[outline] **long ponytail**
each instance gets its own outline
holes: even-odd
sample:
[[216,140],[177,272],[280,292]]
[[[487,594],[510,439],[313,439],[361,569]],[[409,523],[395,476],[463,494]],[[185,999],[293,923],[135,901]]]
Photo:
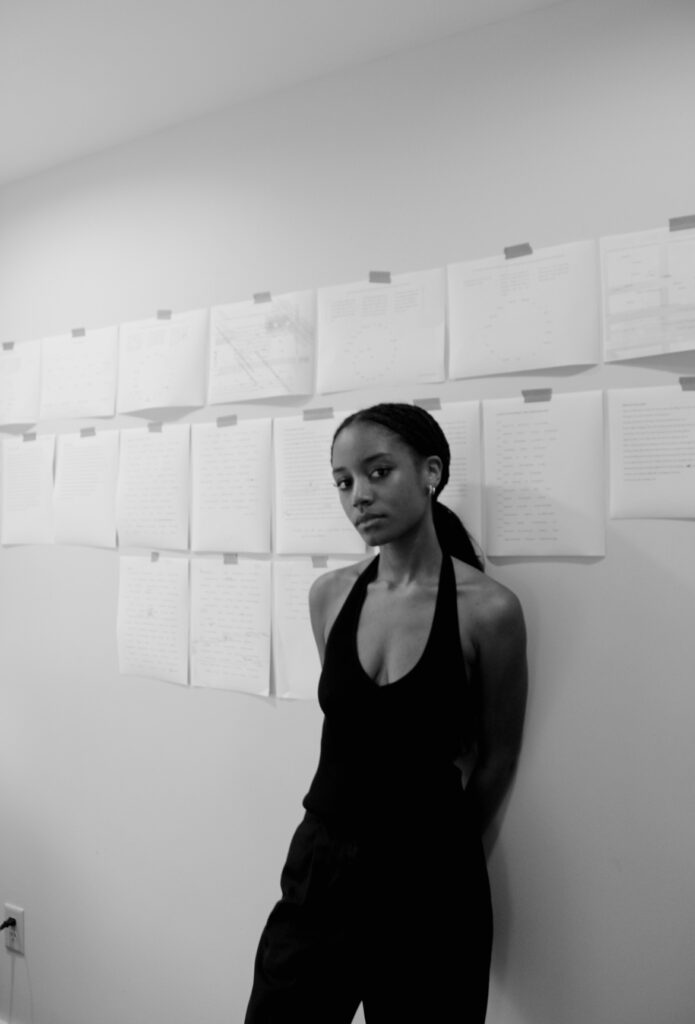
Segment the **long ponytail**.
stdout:
[[469,534],[459,517],[447,506],[433,498],[432,511],[434,526],[440,546],[444,552],[474,567],[484,571],[482,562],[476,551]]

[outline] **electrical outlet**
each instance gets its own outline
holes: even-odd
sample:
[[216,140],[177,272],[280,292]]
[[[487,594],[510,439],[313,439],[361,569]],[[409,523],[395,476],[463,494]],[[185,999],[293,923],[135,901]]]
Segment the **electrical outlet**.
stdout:
[[5,944],[7,950],[19,954],[24,954],[24,909],[8,903],[4,905],[4,921],[8,918],[15,918],[16,925],[5,929]]

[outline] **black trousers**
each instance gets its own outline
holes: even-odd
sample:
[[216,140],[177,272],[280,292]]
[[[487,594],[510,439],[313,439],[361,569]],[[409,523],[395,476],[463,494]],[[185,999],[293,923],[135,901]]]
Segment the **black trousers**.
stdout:
[[349,1024],[362,1001],[366,1024],[483,1024],[486,1015],[492,936],[492,915],[486,866],[479,835],[462,817],[446,823],[421,821],[360,842],[336,834],[321,820],[308,812],[293,836],[281,878],[282,899],[274,906],[260,939],[245,1024]]

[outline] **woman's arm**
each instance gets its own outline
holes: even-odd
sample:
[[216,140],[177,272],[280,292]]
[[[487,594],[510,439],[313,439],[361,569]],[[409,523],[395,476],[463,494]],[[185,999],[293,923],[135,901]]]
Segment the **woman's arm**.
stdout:
[[519,755],[527,692],[526,633],[522,609],[518,600],[512,592],[502,587],[496,587],[482,608],[477,627],[477,683],[480,688],[480,714],[476,761],[467,786],[477,805],[482,831],[486,832],[493,822],[513,777]]

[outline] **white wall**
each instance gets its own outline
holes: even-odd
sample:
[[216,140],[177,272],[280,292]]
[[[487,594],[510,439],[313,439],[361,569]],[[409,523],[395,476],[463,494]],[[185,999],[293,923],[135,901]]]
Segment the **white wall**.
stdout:
[[[160,307],[186,308],[361,278],[371,269],[411,270],[494,253],[521,240],[539,246],[658,225],[695,209],[693,131],[695,5],[685,0],[564,4],[309,85],[60,169],[0,191],[0,339],[23,338],[150,315]],[[316,759],[321,716],[314,705],[280,704],[229,693],[194,691],[116,674],[117,557],[113,552],[39,547],[0,550],[0,896],[26,908],[27,957],[0,956],[0,1016],[24,1024],[171,1024],[241,1022],[259,930],[277,894],[280,864]],[[506,560],[489,568],[522,597],[530,634],[531,691],[523,762],[491,865],[497,920],[490,1024],[691,1024],[694,1001],[695,839],[692,659],[695,553],[693,521],[609,521],[606,559]],[[627,365],[454,383],[428,390],[447,399],[513,395],[523,386],[552,385],[557,391],[667,383],[695,368],[693,353]],[[412,388],[378,394],[410,399]],[[358,397],[344,394],[334,404],[347,407]]]

